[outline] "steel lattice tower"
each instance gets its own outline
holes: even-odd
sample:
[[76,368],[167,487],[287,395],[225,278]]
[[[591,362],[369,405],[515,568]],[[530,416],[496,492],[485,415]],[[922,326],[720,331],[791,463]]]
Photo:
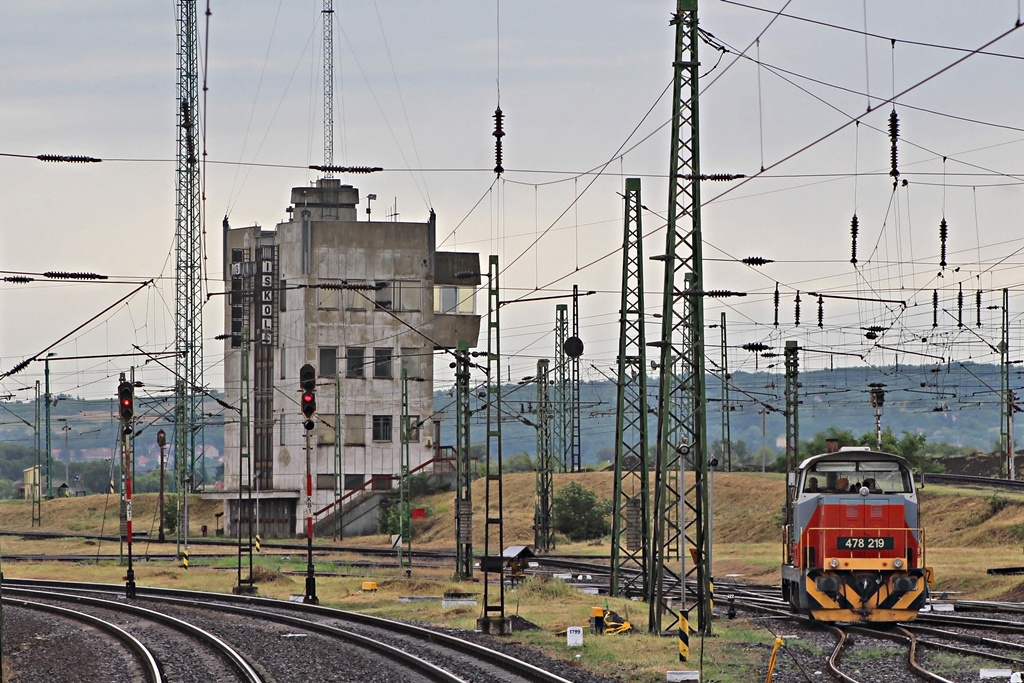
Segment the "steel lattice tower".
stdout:
[[537,446],[536,459],[536,485],[535,536],[534,549],[541,552],[549,552],[555,548],[554,532],[552,527],[553,481],[553,459],[551,449],[551,412],[549,378],[549,360],[540,358],[537,367],[536,383],[537,387],[536,414]]
[[[708,469],[706,435],[702,243],[700,217],[698,83],[698,47],[697,0],[679,0],[671,23],[675,26],[673,99],[666,252],[659,258],[665,261],[661,337],[655,345],[660,347],[658,407],[658,430],[649,624],[650,631],[660,633],[677,627],[682,640],[688,637],[690,611],[696,609],[698,630],[706,635],[711,633],[711,578],[707,560],[709,553]],[[693,482],[684,492],[681,469],[692,470]],[[692,552],[695,561],[688,571],[685,562],[686,552]],[[682,580],[693,580],[693,588],[688,595]]]
[[[570,381],[571,385],[570,440],[570,455],[569,472],[578,472],[582,470],[581,453],[581,424],[580,401],[580,364],[579,355],[574,353],[571,357],[571,376]],[[579,326],[578,285],[573,284],[572,324],[572,339],[579,340]]]
[[471,417],[470,400],[470,358],[467,342],[461,340],[457,342],[456,359],[454,363],[456,382],[456,492],[455,515],[456,539],[456,575],[466,581],[473,577],[472,496],[472,463],[470,455],[471,437],[470,422]]
[[408,384],[409,380],[406,369],[401,370],[401,406],[400,429],[401,460],[400,465],[400,536],[399,561],[400,569],[404,570],[407,576],[411,574],[412,567],[411,546],[412,533],[411,522],[411,507],[410,454],[410,433],[411,425],[409,411]]
[[[798,375],[799,371],[799,349],[797,341],[791,340],[786,342],[784,351],[785,371],[785,390],[786,412],[785,416],[786,444],[786,469],[787,473],[794,471],[799,457],[799,431],[798,427],[799,397],[798,391],[799,387]],[[787,500],[787,510],[789,509]]]
[[[332,0],[323,0],[323,92],[324,99],[323,103],[324,149],[324,164],[327,168],[333,165],[333,59],[334,55],[333,40],[333,15]],[[324,177],[329,178],[333,177],[330,172],[326,172]]]
[[[252,489],[254,480],[251,453],[250,360],[250,340],[248,328],[242,328],[242,334],[240,356],[240,390],[239,401],[240,413],[239,452],[239,487],[237,527],[238,539],[237,592],[244,592],[243,586],[248,586],[250,590],[255,584],[253,576],[253,556],[254,526],[258,523],[257,512],[253,503]],[[244,510],[248,511],[249,518],[248,529],[248,542],[243,545],[242,519]],[[244,580],[242,570],[246,554],[248,558],[248,575]]]
[[569,452],[571,448],[570,417],[571,392],[568,376],[568,360],[564,347],[568,334],[568,307],[564,304],[556,304],[555,342],[555,382],[554,387],[552,449],[560,471],[564,472],[568,471],[569,459]]
[[202,316],[202,245],[199,184],[200,175],[198,147],[198,44],[195,0],[178,0],[178,96],[177,199],[176,203],[175,338],[177,390],[178,405],[174,448],[176,468],[190,479],[192,488],[200,484],[196,475],[197,460],[203,472],[201,449],[197,448],[203,442],[202,423],[203,357]]
[[[478,619],[478,628],[486,634],[502,635],[507,632],[507,619],[505,613],[502,468],[500,341],[500,299],[498,257],[490,254],[488,273],[487,371],[486,408],[487,425],[485,475],[485,497],[484,556],[479,567],[484,574],[483,616]],[[494,598],[491,583],[496,580],[498,597]]]
[[[643,268],[641,207],[641,183],[639,178],[628,178],[626,182],[619,340],[616,414],[615,467],[612,526],[610,595],[646,596],[649,567],[650,519],[648,449],[648,418],[646,340],[644,317]],[[637,572],[627,575],[630,570]]]

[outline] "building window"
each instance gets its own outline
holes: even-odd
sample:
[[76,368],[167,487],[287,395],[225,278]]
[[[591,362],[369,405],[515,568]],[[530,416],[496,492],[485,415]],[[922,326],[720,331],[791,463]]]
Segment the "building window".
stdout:
[[329,445],[332,446],[335,444],[335,421],[333,415],[321,414],[317,416],[318,420],[317,429],[317,446]]
[[475,289],[471,287],[464,287],[449,285],[439,285],[434,287],[434,312],[446,314],[475,314]]
[[419,281],[402,281],[393,283],[393,292],[395,303],[395,310],[408,311],[417,311],[421,310],[421,300],[422,286]]
[[[321,310],[338,310],[339,306],[339,300],[340,290],[334,289],[317,289],[318,301],[318,308]],[[339,281],[332,281],[332,284],[339,284]]]
[[[367,297],[373,295],[368,290],[362,289],[347,289],[345,292],[345,306],[347,310],[366,310],[368,301]],[[368,284],[364,281],[358,281],[350,280],[346,282],[351,286],[364,287]]]
[[374,415],[372,418],[372,440],[382,442],[392,442],[392,415]]
[[287,299],[287,279],[280,279],[280,290],[279,297],[280,307],[280,311],[283,312],[287,311],[286,303]]
[[344,433],[345,445],[357,446],[361,446],[365,445],[365,415],[359,414],[349,414],[345,416]]
[[376,282],[375,301],[375,306],[379,309],[393,309],[393,288],[391,282],[383,281]]
[[411,443],[418,443],[420,440],[420,433],[422,425],[418,415],[409,415],[405,427],[408,440]]
[[383,379],[389,379],[393,377],[392,370],[392,348],[374,348],[374,378]]
[[317,490],[334,490],[336,481],[335,480],[335,474],[326,474],[318,473],[316,476],[316,486]]
[[334,347],[319,347],[319,376],[326,377],[333,377],[338,374],[337,361],[337,349]]
[[362,486],[365,482],[365,474],[344,474],[344,489],[349,490],[356,489]]
[[420,360],[419,355],[422,350],[415,348],[407,348],[403,347],[401,350],[401,370],[410,378],[420,377]]
[[383,473],[379,474],[375,474],[371,475],[372,479],[371,490],[378,491],[382,491],[391,489],[394,476],[390,474]]
[[361,378],[365,377],[365,373],[364,369],[365,363],[365,348],[359,347],[348,347],[347,352],[346,377],[353,378]]
[[279,444],[281,446],[286,446],[286,424],[285,413],[286,412],[282,411],[278,420]]

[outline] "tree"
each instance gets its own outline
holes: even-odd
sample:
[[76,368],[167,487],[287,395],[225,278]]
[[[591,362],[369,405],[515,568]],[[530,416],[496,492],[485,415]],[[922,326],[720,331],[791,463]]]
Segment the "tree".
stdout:
[[584,488],[578,482],[571,482],[554,493],[552,509],[553,515],[553,525],[556,531],[562,533],[571,541],[579,541],[599,538],[610,533],[610,524],[607,518],[611,511],[611,500],[599,498],[593,490]]

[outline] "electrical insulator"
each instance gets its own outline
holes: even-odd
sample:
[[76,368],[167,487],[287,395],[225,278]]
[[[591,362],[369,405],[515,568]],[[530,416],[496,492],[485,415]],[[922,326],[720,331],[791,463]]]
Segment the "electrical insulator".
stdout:
[[945,268],[947,264],[946,259],[946,244],[948,233],[948,226],[944,216],[940,222],[939,230],[940,248],[940,267]]
[[801,303],[800,294],[798,290],[795,299],[795,321],[794,325],[799,327],[800,323],[800,315],[801,314],[800,305]]
[[775,262],[773,260],[767,259],[763,257],[745,257],[741,262],[747,265],[752,266],[760,266]]
[[774,327],[779,327],[779,311],[780,299],[779,286],[777,282],[776,285],[774,295]]
[[859,220],[856,214],[854,214],[851,221],[851,226],[852,248],[850,262],[855,265],[857,264],[857,240],[859,229]]
[[933,329],[938,327],[938,315],[939,297],[937,289],[933,291],[932,303],[933,307],[933,323],[932,325]]
[[501,175],[504,170],[502,164],[502,138],[505,134],[503,130],[503,114],[499,106],[495,111],[493,116],[495,123],[495,128],[493,134],[495,138],[495,160],[496,164],[494,171],[497,175]]
[[894,178],[894,189],[896,188],[899,176],[898,165],[898,160],[897,143],[899,135],[899,122],[898,115],[894,107],[889,117],[889,134],[891,142],[891,170],[889,175]]
[[957,317],[957,325],[959,329],[963,327],[962,319],[963,307],[963,297],[962,284],[960,284],[958,293],[957,298],[957,306],[958,310]]
[[818,305],[818,327],[823,329],[823,297],[819,294],[817,303]]
[[976,305],[977,327],[982,327],[981,313],[982,307],[982,290],[978,289],[976,292]]

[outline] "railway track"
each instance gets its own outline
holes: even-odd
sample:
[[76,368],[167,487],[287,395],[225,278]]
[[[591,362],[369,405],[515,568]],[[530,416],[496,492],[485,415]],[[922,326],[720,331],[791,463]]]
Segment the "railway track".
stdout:
[[[240,655],[261,678],[230,680],[292,680],[435,681],[477,683],[568,683],[574,681],[599,683],[604,680],[560,664],[572,672],[568,678],[538,665],[470,640],[475,634],[463,632],[445,632],[341,610],[264,598],[138,587],[136,603],[145,603],[145,610],[206,631],[241,650]],[[124,608],[142,609],[121,599],[122,586],[46,581],[3,580],[4,600],[11,594],[48,602],[72,602],[81,610],[84,606],[113,613]],[[325,672],[345,672],[338,678]]]

